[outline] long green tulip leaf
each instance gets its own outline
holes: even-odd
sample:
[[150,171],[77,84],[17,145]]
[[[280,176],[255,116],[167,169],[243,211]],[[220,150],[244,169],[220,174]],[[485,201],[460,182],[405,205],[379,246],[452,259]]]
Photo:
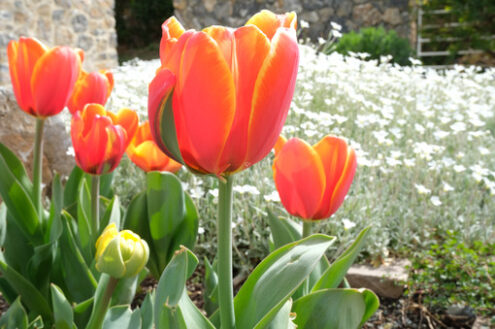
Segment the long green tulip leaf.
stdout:
[[311,291],[318,291],[316,290],[335,288],[339,286],[348,270],[353,263],[365,242],[370,230],[370,226],[362,230],[354,242],[341,256],[337,258],[323,274],[313,287]]
[[141,329],[152,329],[153,327],[153,305],[152,298],[150,293],[148,293],[144,299],[140,307],[140,314],[142,322],[142,326]]
[[241,288],[234,300],[236,327],[240,329],[264,328],[269,324],[297,288],[309,275],[329,246],[334,242],[335,238],[323,235],[313,235],[306,238],[284,246],[276,250],[266,257],[254,270]]
[[11,304],[6,313],[4,313],[0,319],[0,328],[5,329],[27,329],[28,325],[28,318],[26,312],[22,306],[19,298],[17,298],[13,304]]
[[93,234],[96,235],[96,232],[92,232],[90,223],[92,219],[91,218],[91,198],[90,191],[87,184],[86,180],[81,180],[80,188],[78,192],[77,213],[78,236],[82,251],[87,263],[91,263],[91,258],[93,254]]
[[63,231],[63,226],[61,220],[61,212],[63,208],[63,189],[60,178],[60,175],[56,174],[53,180],[52,185],[52,194],[50,212],[48,224],[48,228],[45,233],[45,241],[54,242],[58,240]]
[[171,242],[184,218],[185,210],[185,198],[181,183],[175,175],[165,172],[149,172],[147,175],[147,202],[149,226],[155,251],[158,257],[159,269],[163,269],[169,260],[168,258]]
[[[48,303],[44,296],[40,292],[33,284],[20,274],[4,262],[3,259],[0,259],[0,271],[3,276],[22,298],[22,300],[25,304],[30,310],[42,315],[45,319],[52,320],[52,313]],[[0,258],[3,258],[3,254],[1,257]]]
[[205,283],[204,281],[205,288],[203,297],[205,305],[204,306],[206,312],[209,315],[213,314],[218,308],[219,303],[218,298],[218,277],[213,267],[210,263],[206,257],[204,258],[205,270]]
[[301,225],[299,225],[293,221],[287,218],[279,218],[274,215],[269,209],[267,217],[271,232],[275,248],[279,248],[287,244],[301,239],[302,236],[301,231],[302,230]]
[[187,291],[184,289],[183,293],[178,305],[184,318],[185,323],[187,328],[208,329],[216,329],[213,325],[203,314],[196,306],[191,300],[187,294]]
[[128,305],[120,305],[109,308],[106,314],[104,319],[102,329],[130,329],[141,328],[141,318],[139,310],[133,312]]
[[173,88],[164,98],[160,104],[160,108],[157,112],[158,117],[156,121],[158,123],[161,140],[172,158],[178,162],[185,164],[181,154],[178,143],[175,125],[175,121],[174,116],[172,105]]
[[82,180],[84,176],[84,172],[76,165],[71,172],[67,181],[65,185],[64,192],[64,208],[75,217],[76,213],[69,210],[70,209],[74,209],[76,205],[78,196],[79,187]]
[[19,226],[26,234],[26,236],[30,237],[35,243],[40,242],[35,239],[38,236],[34,235],[39,225],[39,219],[38,214],[34,206],[31,196],[32,195],[17,178],[10,169],[5,159],[1,153],[0,155],[0,195],[10,212],[17,222]]
[[198,212],[191,197],[186,193],[184,192],[185,211],[183,221],[179,225],[174,234],[172,238],[172,241],[167,259],[171,259],[175,251],[179,249],[181,245],[182,245],[192,250],[194,248],[197,236],[199,225]]
[[366,309],[359,327],[362,327],[364,324],[376,311],[379,308],[380,304],[379,298],[377,297],[375,293],[370,290],[366,289],[358,289],[358,290],[363,296],[366,307]]
[[172,320],[173,313],[177,310],[177,306],[184,292],[187,278],[191,276],[198,263],[196,256],[191,251],[184,247],[177,251],[172,259],[166,267],[163,272],[157,286],[154,304],[155,326],[157,328],[167,328],[171,322],[175,323],[176,320]]
[[296,314],[294,322],[299,328],[312,329],[355,329],[360,328],[361,324],[368,313],[373,313],[376,309],[366,303],[366,297],[363,292],[355,289],[325,289],[313,292],[295,301],[292,310]]
[[55,329],[72,329],[74,326],[74,317],[73,310],[70,304],[67,300],[64,294],[60,288],[53,283],[51,286],[51,293],[55,324]]
[[109,224],[114,223],[118,229],[121,227],[120,222],[121,215],[120,208],[120,204],[118,196],[114,196],[111,200],[100,222],[100,230],[102,230]]
[[29,195],[32,195],[32,191],[33,187],[32,183],[27,174],[25,168],[23,164],[10,149],[7,148],[4,144],[0,143],[0,157],[2,157],[11,172],[18,181],[24,188]]
[[292,305],[292,299],[289,299],[278,312],[273,319],[264,329],[295,329],[296,327],[294,323],[292,321],[291,311]]

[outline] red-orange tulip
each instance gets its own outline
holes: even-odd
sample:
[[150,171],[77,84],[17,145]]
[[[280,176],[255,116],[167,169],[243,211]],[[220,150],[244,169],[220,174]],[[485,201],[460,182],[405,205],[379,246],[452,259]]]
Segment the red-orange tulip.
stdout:
[[64,109],[72,92],[81,68],[81,56],[74,50],[68,47],[55,47],[49,50],[41,43],[35,39],[22,37],[17,41],[13,40],[9,42],[7,50],[11,80],[16,98],[20,108],[29,114],[38,117],[46,117],[56,115]]
[[352,182],[357,165],[355,152],[343,139],[326,135],[320,142],[312,146],[297,138],[292,139],[285,143],[276,154],[273,165],[274,180],[282,203],[289,213],[307,220],[317,220],[327,218],[334,214],[343,202]]
[[175,173],[180,169],[182,165],[170,158],[159,149],[153,139],[151,134],[149,122],[147,121],[139,126],[136,133],[130,143],[126,151],[129,158],[140,168],[145,172],[154,171],[167,171]]
[[82,70],[76,83],[72,94],[67,105],[71,113],[73,114],[77,111],[81,111],[86,104],[95,103],[102,105],[105,105],[109,97],[114,85],[113,75],[110,71],[102,70],[101,71],[88,73]]
[[117,167],[130,141],[133,137],[136,131],[138,124],[138,119],[137,115],[134,111],[127,109],[121,109],[117,115],[105,110],[104,107],[98,104],[88,104],[82,112],[78,111],[73,116],[71,124],[71,135],[77,164],[81,169],[90,174],[99,175],[111,172]]
[[162,66],[149,86],[148,110],[152,134],[158,146],[171,157],[198,172],[219,175],[232,173],[245,169],[264,158],[274,145],[285,121],[293,94],[297,74],[299,54],[295,31],[296,23],[296,13],[276,15],[268,11],[262,11],[251,18],[245,26],[235,29],[219,26],[212,26],[200,31],[185,31],[175,18],[167,19],[162,26],[162,36],[160,52]]

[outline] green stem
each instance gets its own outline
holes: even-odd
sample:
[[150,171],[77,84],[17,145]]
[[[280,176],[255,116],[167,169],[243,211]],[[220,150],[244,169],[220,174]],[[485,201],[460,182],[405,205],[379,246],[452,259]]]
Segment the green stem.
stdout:
[[[302,238],[305,238],[311,235],[312,234],[313,222],[309,221],[303,220],[303,227]],[[310,278],[306,279],[303,285],[303,295],[307,295],[309,291],[309,279]]]
[[310,221],[305,221],[304,219],[303,224],[303,229],[302,238],[305,238],[311,235],[312,233],[312,229],[313,223]]
[[42,203],[42,167],[43,145],[43,135],[45,118],[36,118],[36,124],[35,141],[33,159],[33,200],[40,222],[42,219],[43,212]]
[[222,329],[231,329],[235,328],[235,318],[233,300],[232,243],[232,233],[231,228],[232,216],[233,176],[227,176],[225,181],[220,180],[219,185],[218,218],[217,226],[218,246],[218,291],[221,326]]
[[104,293],[99,300],[95,300],[93,310],[91,316],[87,325],[85,329],[101,329],[105,315],[109,306],[113,292],[119,280],[113,277],[110,277]]
[[92,215],[92,227],[93,237],[97,237],[99,232],[99,198],[100,180],[100,176],[98,175],[93,175],[92,177],[91,192],[91,197],[92,209],[91,207]]

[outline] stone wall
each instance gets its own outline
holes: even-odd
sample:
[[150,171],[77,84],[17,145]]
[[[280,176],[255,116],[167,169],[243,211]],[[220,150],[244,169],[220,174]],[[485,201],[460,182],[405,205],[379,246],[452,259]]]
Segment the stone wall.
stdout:
[[370,26],[383,26],[388,29],[395,29],[399,35],[411,39],[411,22],[409,6],[409,0],[173,0],[176,17],[188,28],[199,29],[210,25],[217,24],[232,26],[241,26],[247,21],[249,17],[260,10],[265,8],[278,13],[290,11],[296,11],[299,18],[310,23],[309,36],[314,40],[319,37],[327,38],[330,27],[330,22],[334,21],[342,25],[344,32]]
[[13,39],[17,39],[22,36],[36,37],[47,46],[64,45],[82,48],[85,52],[84,69],[91,71],[102,68],[111,68],[118,65],[117,46],[117,35],[115,29],[114,6],[114,0],[0,0],[0,85],[10,83],[6,50],[8,42]]

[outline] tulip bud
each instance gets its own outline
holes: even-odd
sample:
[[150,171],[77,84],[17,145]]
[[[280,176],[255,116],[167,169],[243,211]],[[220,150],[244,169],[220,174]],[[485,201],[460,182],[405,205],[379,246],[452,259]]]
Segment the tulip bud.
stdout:
[[115,224],[113,223],[107,226],[96,242],[96,270],[106,273],[115,278],[131,277],[136,275],[143,269],[147,262],[149,257],[149,248],[146,242],[136,234],[129,230],[118,231]]

